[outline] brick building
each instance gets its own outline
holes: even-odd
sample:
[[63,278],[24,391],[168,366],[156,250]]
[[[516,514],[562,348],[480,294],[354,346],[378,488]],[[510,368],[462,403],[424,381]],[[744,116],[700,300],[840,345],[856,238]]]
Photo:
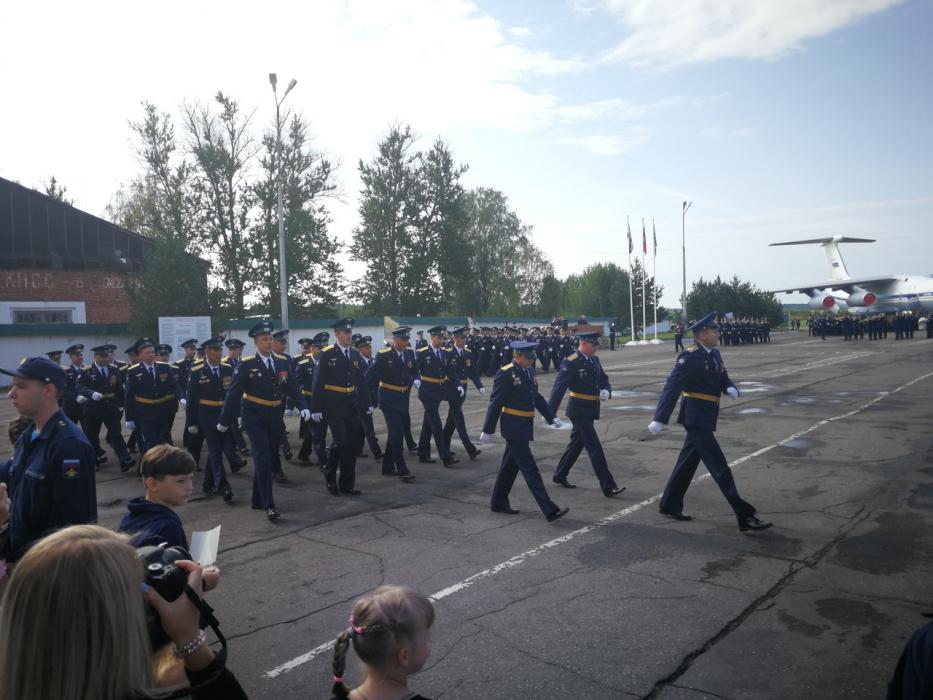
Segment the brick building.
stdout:
[[0,325],[99,324],[125,324],[131,317],[126,289],[136,281],[151,242],[144,237],[33,190],[0,177]]

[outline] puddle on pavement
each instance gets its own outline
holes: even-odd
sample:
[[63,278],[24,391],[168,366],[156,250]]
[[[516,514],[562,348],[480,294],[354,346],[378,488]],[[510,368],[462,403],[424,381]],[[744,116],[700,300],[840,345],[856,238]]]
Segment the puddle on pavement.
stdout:
[[753,407],[749,408],[744,408],[739,410],[738,414],[744,415],[749,414],[765,414],[769,413],[768,409],[762,408]]
[[613,398],[629,398],[633,397],[648,396],[652,394],[648,392],[625,390],[613,390],[611,394]]
[[816,446],[816,442],[814,441],[800,438],[796,438],[780,443],[781,447],[798,450],[808,450]]
[[637,405],[635,406],[612,406],[607,408],[610,410],[622,411],[645,410],[649,410],[653,411],[656,407],[652,405]]
[[837,398],[829,398],[806,396],[799,396],[797,397],[789,397],[779,402],[779,405],[784,406],[817,405],[815,404],[839,404],[843,403],[843,399]]
[[761,382],[748,381],[738,382],[738,386],[742,394],[774,391],[780,389],[777,385],[761,383]]

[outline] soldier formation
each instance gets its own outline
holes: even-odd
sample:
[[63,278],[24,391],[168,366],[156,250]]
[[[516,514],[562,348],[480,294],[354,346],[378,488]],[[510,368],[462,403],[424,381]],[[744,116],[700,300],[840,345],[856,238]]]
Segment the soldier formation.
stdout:
[[[847,314],[836,316],[815,315],[807,320],[808,334],[814,337],[840,336],[847,340],[880,340],[888,338],[889,333],[897,340],[912,339],[925,319],[910,312],[904,312],[893,314],[884,314],[862,315]],[[927,337],[931,337],[928,331]]]

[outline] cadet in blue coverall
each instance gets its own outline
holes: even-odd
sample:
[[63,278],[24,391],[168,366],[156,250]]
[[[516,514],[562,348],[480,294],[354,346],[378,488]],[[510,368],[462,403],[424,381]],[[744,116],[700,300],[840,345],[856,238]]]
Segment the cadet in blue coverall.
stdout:
[[755,508],[743,500],[739,495],[728,463],[715,437],[721,395],[727,394],[734,399],[738,398],[739,392],[727,373],[717,346],[719,342],[719,328],[715,320],[717,312],[712,312],[688,327],[695,335],[696,344],[680,354],[661,394],[649,432],[658,434],[667,423],[678,400],[682,400],[677,423],[684,425],[687,433],[684,444],[659,504],[660,514],[682,521],[691,520],[691,516],[683,513],[683,499],[701,459],[736,513],[740,531],[766,529],[772,525],[755,517]]

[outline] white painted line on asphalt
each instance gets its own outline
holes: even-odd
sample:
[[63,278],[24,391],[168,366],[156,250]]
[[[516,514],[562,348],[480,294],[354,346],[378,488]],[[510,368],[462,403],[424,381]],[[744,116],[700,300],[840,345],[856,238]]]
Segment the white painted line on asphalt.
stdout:
[[[638,503],[611,514],[597,521],[530,549],[511,558],[474,574],[429,596],[434,601],[438,601],[471,587],[478,582],[515,567],[553,548],[603,527],[658,501],[663,495],[659,493]],[[729,466],[734,468],[748,461],[833,422],[851,417],[919,382],[933,376],[933,372],[928,372],[894,389],[888,394],[880,395],[848,412],[819,421],[806,428],[783,439],[732,461]],[[309,651],[266,672],[266,678],[274,678],[297,667],[309,662],[333,649],[335,642],[331,641],[320,645]],[[710,474],[706,473],[692,480],[692,484],[710,478]]]

